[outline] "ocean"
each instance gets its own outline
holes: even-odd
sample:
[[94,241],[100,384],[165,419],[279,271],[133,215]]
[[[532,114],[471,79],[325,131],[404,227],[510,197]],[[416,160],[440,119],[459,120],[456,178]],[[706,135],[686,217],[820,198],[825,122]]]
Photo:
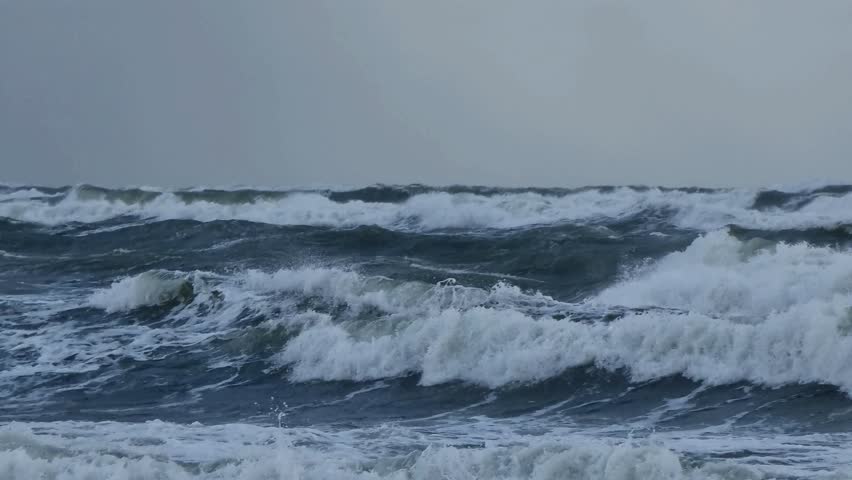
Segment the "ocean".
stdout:
[[771,189],[596,187],[572,189],[400,186],[374,186],[357,189],[160,189],[0,185],[0,480],[340,479],[852,479],[852,186],[818,185]]

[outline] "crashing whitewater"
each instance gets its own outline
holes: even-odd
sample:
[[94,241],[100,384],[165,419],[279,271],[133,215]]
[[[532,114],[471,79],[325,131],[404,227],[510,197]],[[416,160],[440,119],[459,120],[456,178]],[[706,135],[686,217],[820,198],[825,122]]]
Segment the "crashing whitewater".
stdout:
[[852,188],[829,186],[800,191],[607,187],[572,190],[400,187],[331,191],[105,189],[87,186],[56,188],[0,187],[0,351],[0,398],[0,477],[65,479],[492,478],[676,479],[849,478],[852,423],[852,253]]

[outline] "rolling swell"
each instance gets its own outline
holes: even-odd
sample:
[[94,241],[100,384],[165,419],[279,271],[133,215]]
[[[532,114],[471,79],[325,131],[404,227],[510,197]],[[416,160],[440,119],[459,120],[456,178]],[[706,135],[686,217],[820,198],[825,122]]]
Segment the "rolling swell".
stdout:
[[[557,478],[567,465],[581,478],[796,478],[841,471],[852,420],[852,254],[850,250],[849,188],[832,186],[793,191],[600,187],[576,189],[512,189],[379,185],[357,190],[190,190],[0,187],[0,420],[14,423],[0,427],[0,465],[39,475],[158,475],[164,478],[278,478],[292,464],[313,475],[379,478]],[[157,449],[177,436],[198,447],[174,457]],[[344,463],[320,463],[317,453],[352,456]],[[123,445],[120,453],[106,448],[91,432]],[[232,443],[243,434],[264,439]],[[82,442],[70,449],[67,438]]]
[[[510,280],[493,282],[489,288],[463,285],[452,279],[436,283],[397,280],[334,267],[306,267],[268,271],[250,269],[234,275],[148,271],[115,281],[110,287],[93,292],[85,305],[113,313],[158,305],[182,305],[168,315],[203,340],[237,333],[246,326],[288,330],[287,341],[267,362],[286,369],[290,381],[327,380],[368,381],[418,374],[422,386],[458,381],[494,388],[537,382],[562,375],[566,370],[593,365],[604,370],[623,371],[637,383],[679,374],[706,385],[746,382],[769,386],[822,382],[852,393],[852,378],[845,366],[852,362],[852,297],[852,255],[826,247],[738,240],[723,230],[697,238],[689,247],[629,273],[615,284],[581,301],[566,301],[513,285]],[[608,322],[592,320],[609,316]]]
[[[536,382],[559,375],[567,369],[592,364],[605,369],[626,370],[635,382],[679,374],[711,386],[742,381],[771,386],[800,383],[827,383],[852,392],[852,380],[846,367],[852,359],[850,299],[850,255],[806,246],[777,245],[763,250],[758,246],[740,242],[722,232],[698,239],[688,250],[664,258],[657,266],[631,280],[627,280],[578,305],[559,305],[560,312],[570,318],[572,311],[594,306],[603,310],[617,305],[639,308],[654,306],[676,309],[686,313],[653,310],[627,314],[608,323],[587,323],[559,320],[542,312],[480,305],[430,309],[411,323],[395,323],[393,329],[360,340],[361,333],[324,317],[296,337],[283,350],[277,361],[292,366],[291,378],[299,380],[370,380],[418,372],[425,385],[461,380],[494,388],[514,383]],[[698,270],[681,276],[683,262]],[[539,300],[550,307],[551,298]],[[532,296],[521,303],[536,303]]]
[[198,189],[188,190],[110,189],[84,185],[57,189],[42,189],[38,187],[4,187],[0,195],[0,217],[47,226],[99,223],[131,217],[143,221],[192,220],[206,222],[218,220],[238,220],[279,225],[306,225],[342,228],[371,225],[399,231],[418,231],[512,229],[563,223],[595,225],[636,220],[647,230],[674,228],[703,231],[710,231],[729,225],[766,230],[826,228],[852,223],[849,212],[852,196],[846,187],[835,186],[792,192],[772,190],[694,189],[673,189],[638,187],[605,187],[574,189],[501,189],[482,187],[373,186],[358,190],[232,190]]

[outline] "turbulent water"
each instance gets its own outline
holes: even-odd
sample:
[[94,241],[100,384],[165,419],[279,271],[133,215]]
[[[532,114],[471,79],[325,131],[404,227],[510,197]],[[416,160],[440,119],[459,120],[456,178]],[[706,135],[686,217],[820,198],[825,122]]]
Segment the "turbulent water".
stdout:
[[354,190],[110,189],[88,186],[57,188],[0,185],[0,479],[529,479],[687,479],[852,478],[852,186],[823,186],[788,190],[677,189],[609,187],[574,189],[504,189],[473,187],[378,186]]

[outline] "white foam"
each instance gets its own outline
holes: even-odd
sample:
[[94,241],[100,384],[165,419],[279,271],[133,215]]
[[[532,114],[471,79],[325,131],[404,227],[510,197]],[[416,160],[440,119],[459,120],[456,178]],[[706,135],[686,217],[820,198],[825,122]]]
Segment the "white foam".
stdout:
[[773,312],[785,312],[791,308],[813,302],[828,304],[852,301],[852,251],[800,244],[775,244],[757,240],[744,243],[731,236],[726,230],[709,233],[695,240],[685,251],[669,254],[658,262],[634,272],[631,277],[607,289],[593,300],[598,303],[639,307],[653,306],[675,308],[710,315],[738,316],[751,321],[760,321]]
[[[26,332],[4,334],[9,345],[19,342],[42,350],[43,361],[35,362],[31,368],[60,368],[62,355],[77,355],[68,368],[97,366],[106,353],[88,344],[111,348],[119,341],[121,352],[144,358],[158,345],[185,345],[228,334],[239,327],[237,320],[246,308],[272,312],[274,307],[290,306],[263,326],[288,328],[295,334],[272,361],[289,369],[290,380],[373,380],[417,373],[425,385],[460,380],[493,388],[548,379],[574,367],[593,364],[610,370],[622,369],[637,381],[679,374],[709,385],[743,381],[773,386],[801,382],[830,383],[852,394],[852,313],[852,253],[833,248],[738,241],[726,232],[713,232],[697,239],[692,245],[636,272],[583,304],[569,304],[501,282],[489,290],[463,286],[449,280],[433,285],[417,282],[401,282],[340,269],[308,267],[270,272],[251,271],[212,280],[198,272],[192,282],[201,298],[175,313],[180,327],[110,326],[100,333],[104,341],[53,334],[48,329],[34,336]],[[147,274],[122,280],[92,296],[89,303],[113,312],[173,299],[188,274]],[[573,312],[602,312],[623,307],[668,307],[689,313],[652,309],[645,313],[632,313],[610,322],[587,323],[557,319]],[[307,297],[320,297],[325,303],[343,305],[350,314],[331,316],[304,310],[298,301]],[[196,306],[213,299],[208,280],[225,293],[218,309],[198,315]]]
[[259,199],[248,203],[225,204],[208,201],[185,201],[173,192],[163,191],[146,201],[131,202],[83,193],[75,187],[61,201],[47,202],[30,198],[11,199],[0,204],[0,216],[44,225],[57,225],[73,222],[92,223],[122,216],[132,216],[155,220],[186,219],[202,221],[225,220],[241,220],[282,225],[307,225],[341,227],[372,225],[401,230],[472,229],[492,228],[505,229],[563,222],[587,223],[627,218],[648,209],[666,212],[657,219],[685,228],[712,230],[730,224],[770,229],[830,226],[852,222],[852,194],[840,196],[820,196],[796,212],[779,209],[757,210],[750,209],[759,191],[742,189],[707,192],[691,192],[655,189],[639,190],[619,187],[610,191],[588,190],[558,196],[533,193],[510,193],[488,196],[466,193],[435,192],[418,194],[401,203],[336,202],[318,193],[295,192],[278,199]]
[[21,200],[40,199],[57,197],[63,194],[59,193],[49,194],[34,188],[27,189],[19,189],[4,193],[0,193],[0,202],[5,202],[13,200]]
[[[269,310],[287,300],[292,307],[265,325],[291,329],[295,335],[273,361],[289,368],[291,380],[374,380],[419,372],[425,385],[459,380],[492,387],[545,380],[573,367],[592,364],[611,370],[623,369],[636,381],[680,374],[709,385],[745,381],[773,386],[801,382],[829,383],[852,394],[852,325],[852,252],[814,246],[740,242],[722,230],[699,238],[683,252],[675,252],[642,269],[583,304],[569,304],[501,282],[489,290],[459,285],[450,280],[434,285],[366,276],[350,270],[312,267],[265,272],[253,270],[212,281],[226,294],[221,308],[198,316],[193,306],[211,300],[208,275],[152,272],[121,280],[91,296],[89,303],[112,312],[172,300],[189,278],[202,298],[176,314],[185,320],[179,328],[153,328],[140,325],[107,327],[102,343],[84,338],[76,340],[39,341],[39,349],[56,346],[56,353],[42,352],[45,362],[36,362],[32,368],[50,368],[64,355],[77,354],[77,360],[91,358],[93,367],[105,353],[84,345],[113,346],[108,339],[135,338],[121,350],[142,357],[157,344],[180,345],[230,333],[245,308]],[[668,307],[689,313],[654,310],[630,314],[608,323],[584,323],[553,318],[587,310],[597,312],[617,307]],[[320,297],[326,302],[345,306],[351,314],[336,318],[294,307],[305,297]],[[22,332],[21,339],[10,334],[8,341],[36,342]]]
[[148,271],[141,274],[115,281],[110,287],[96,291],[89,298],[89,303],[93,306],[103,309],[110,313],[120,311],[130,310],[140,307],[158,305],[177,299],[186,288],[191,288],[191,276],[162,271]]
[[336,268],[306,267],[297,269],[284,269],[269,273],[253,270],[248,271],[242,276],[244,286],[254,291],[263,292],[282,291],[296,293],[306,296],[321,296],[330,301],[345,304],[354,309],[370,306],[379,308],[386,312],[395,313],[424,308],[435,310],[452,306],[464,308],[483,302],[488,298],[488,292],[480,289],[460,286],[453,281],[447,281],[434,285],[418,282],[398,282],[382,277],[367,277],[355,272]]
[[493,304],[496,308],[543,312],[561,312],[573,306],[536,292],[524,292],[519,288],[503,281],[497,282],[490,290],[459,285],[454,278],[448,278],[435,284],[419,282],[401,282],[382,277],[365,276],[356,272],[337,268],[304,267],[295,269],[283,269],[273,272],[250,270],[236,277],[243,288],[258,292],[288,292],[306,296],[320,296],[333,303],[343,304],[356,311],[365,307],[375,307],[388,314],[396,314],[408,318],[440,313],[447,309],[465,310],[486,303]]
[[476,433],[459,438],[444,437],[446,444],[430,443],[425,448],[408,442],[422,437],[421,433],[398,428],[355,430],[336,433],[309,429],[283,429],[237,424],[205,427],[199,424],[184,426],[155,421],[139,424],[59,422],[48,424],[12,424],[0,429],[0,472],[4,479],[97,480],[115,479],[152,480],[186,480],[203,478],[214,480],[329,479],[362,479],[429,480],[437,478],[472,479],[519,479],[552,480],[567,478],[594,480],[630,480],[650,478],[664,480],[708,479],[753,480],[765,477],[759,469],[730,463],[708,463],[698,467],[688,467],[676,452],[661,445],[598,439],[568,433],[541,439],[512,435],[473,449],[464,445],[475,438]]
[[437,315],[399,326],[396,333],[366,337],[341,325],[327,322],[311,326],[294,338],[280,354],[279,361],[292,367],[291,378],[295,380],[370,380],[419,372],[424,385],[460,380],[494,388],[513,383],[533,382],[556,376],[568,368],[591,364],[612,370],[625,369],[636,382],[678,374],[709,384],[721,384],[744,380],[769,385],[805,382],[831,383],[852,394],[852,374],[846,366],[852,364],[852,338],[838,334],[838,322],[846,312],[824,311],[821,306],[808,306],[783,315],[775,315],[757,325],[746,325],[696,314],[656,314],[630,315],[608,324],[589,324],[543,318],[535,319],[514,311],[478,307],[465,311],[447,310]]
[[[162,349],[172,351],[194,345],[201,345],[212,339],[230,335],[238,329],[240,316],[245,310],[259,305],[252,294],[229,286],[223,278],[204,272],[187,273],[155,271],[117,281],[110,287],[94,292],[86,299],[79,290],[72,289],[46,305],[42,300],[16,296],[13,301],[17,303],[25,302],[29,317],[0,318],[0,348],[25,355],[31,360],[17,363],[0,371],[0,380],[10,392],[24,377],[93,371],[114,363],[116,357],[140,360],[162,358]],[[181,290],[188,282],[192,282],[194,298],[188,298],[156,323],[136,322],[131,324],[114,317],[102,317],[94,329],[91,323],[77,321],[73,316],[61,322],[50,321],[50,317],[60,311],[93,306],[112,312],[122,311],[172,300],[183,294]],[[106,381],[107,377],[100,376],[92,382]]]
[[[370,380],[419,373],[424,385],[460,380],[494,388],[514,383],[536,382],[559,374],[569,368],[591,364],[611,370],[623,369],[636,381],[678,374],[710,385],[744,381],[773,386],[800,382],[830,383],[852,394],[852,313],[852,253],[803,245],[778,245],[764,250],[754,243],[742,243],[722,231],[697,239],[686,251],[674,253],[577,308],[606,309],[608,305],[665,306],[688,310],[688,314],[657,310],[630,314],[609,323],[584,323],[553,319],[548,312],[573,307],[502,284],[487,295],[480,290],[475,302],[447,303],[418,302],[419,310],[396,303],[394,311],[408,314],[387,316],[381,329],[373,321],[367,329],[357,322],[336,323],[329,318],[308,325],[286,345],[277,360],[290,368],[292,380]],[[523,305],[542,303],[539,308],[524,310]],[[356,293],[350,303],[365,297]]]

